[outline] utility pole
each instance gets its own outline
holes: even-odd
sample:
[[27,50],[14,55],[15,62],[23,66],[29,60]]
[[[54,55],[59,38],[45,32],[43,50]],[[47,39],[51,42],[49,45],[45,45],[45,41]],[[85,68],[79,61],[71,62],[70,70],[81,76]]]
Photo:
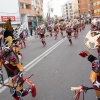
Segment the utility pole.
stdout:
[[18,1],[19,11],[20,23],[21,25],[21,15],[20,8],[20,4],[19,0]]
[[48,8],[47,14],[48,12],[48,18],[50,19],[51,18],[52,6],[52,0],[49,0],[47,4],[47,10]]

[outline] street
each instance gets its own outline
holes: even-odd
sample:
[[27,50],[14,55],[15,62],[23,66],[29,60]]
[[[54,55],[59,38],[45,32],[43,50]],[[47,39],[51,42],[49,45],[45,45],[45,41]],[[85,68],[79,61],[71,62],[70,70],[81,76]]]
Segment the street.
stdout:
[[[58,40],[54,40],[54,37],[48,37],[46,38],[47,46],[45,47],[43,47],[41,42],[39,38],[38,39],[34,39],[31,37],[27,39],[27,46],[26,48],[21,50],[21,51],[23,55],[23,61],[22,59],[23,64],[25,67],[25,72],[24,76],[27,77],[31,75],[31,74],[35,74],[34,75],[30,80],[36,85],[37,90],[37,94],[36,98],[32,98],[30,94],[25,97],[22,98],[25,100],[74,100],[74,95],[75,95],[74,91],[71,91],[71,87],[76,87],[80,85],[88,86],[91,87],[91,83],[90,83],[89,79],[91,68],[91,63],[86,60],[88,59],[80,57],[79,54],[82,50],[87,50],[93,54],[93,55],[97,56],[97,54],[96,50],[88,50],[84,44],[84,38],[86,34],[90,29],[90,27],[88,24],[85,29],[85,30],[80,33],[79,32],[79,37],[76,39],[72,38],[73,43],[72,47],[69,43],[67,38],[62,39],[60,34],[59,33]],[[13,99],[9,91],[9,88],[4,87],[3,89],[1,86],[0,91],[0,100],[13,100]],[[89,90],[85,95],[85,100],[96,100],[95,91],[93,90]],[[4,79],[6,80],[7,78],[5,69],[3,69]],[[27,85],[25,84],[24,88],[26,88]]]

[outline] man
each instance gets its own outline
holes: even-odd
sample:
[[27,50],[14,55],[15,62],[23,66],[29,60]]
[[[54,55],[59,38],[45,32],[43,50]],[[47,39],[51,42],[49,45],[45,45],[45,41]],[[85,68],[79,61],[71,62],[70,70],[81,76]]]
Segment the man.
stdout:
[[[100,100],[100,56],[99,54],[98,58],[97,58],[93,56],[94,57],[94,61],[92,63],[92,69],[90,75],[90,82],[92,83],[94,90],[95,88],[96,95],[98,99],[99,100]],[[91,58],[89,60],[91,63]],[[88,58],[89,58],[89,57],[88,56]]]
[[[20,61],[19,62],[19,57],[17,55],[13,50],[12,48],[13,46],[12,47],[13,42],[12,40],[13,36],[11,35],[13,35],[12,30],[12,28],[9,28],[10,23],[6,23],[6,30],[4,34],[5,34],[4,36],[6,40],[4,40],[8,42],[5,43],[5,41],[0,49],[0,84],[4,85],[3,74],[2,70],[2,66],[4,66],[6,70],[8,78],[9,78],[9,83],[8,81],[9,86],[13,87],[11,88],[10,89],[11,92],[13,88],[14,91],[12,92],[11,93],[15,100],[20,100],[20,96],[19,98],[17,93],[20,92],[22,97],[23,96],[24,96],[31,92],[33,97],[33,89],[32,87],[27,89],[23,89],[23,86],[19,84],[23,81],[23,74],[24,68]],[[8,22],[10,22],[9,19]],[[6,34],[7,33],[9,34]]]
[[82,51],[79,55],[83,57],[87,57],[88,61],[90,61],[92,65],[92,69],[90,73],[90,82],[92,83],[93,89],[94,87],[96,94],[96,98],[97,96],[98,100],[100,100],[100,56],[99,54],[98,58],[88,53],[90,52],[86,51]]
[[70,43],[71,46],[73,44],[71,39],[72,37],[72,32],[73,32],[69,26],[66,28],[66,31],[67,37]]
[[15,90],[13,91],[15,92],[11,93],[15,100],[20,100],[17,93],[19,92],[23,95],[20,96],[25,96],[29,93],[31,93],[29,92],[33,93],[33,88],[32,87],[27,89],[23,89],[23,85],[20,85],[20,84],[23,80],[23,74],[24,68],[22,64],[20,63],[18,58],[16,54],[8,47],[3,46],[1,49],[0,56],[1,60],[0,58],[0,84],[4,85],[2,84],[4,84],[3,79],[2,64],[5,68],[9,79],[8,85],[9,83],[9,86],[13,87],[11,89],[10,87],[10,92],[13,88]]
[[63,38],[63,34],[64,28],[61,24],[59,27],[60,27],[60,30],[62,38]]
[[33,36],[33,28],[31,24],[29,28],[30,28],[30,35]]
[[40,30],[39,36],[40,34],[41,43],[42,41],[43,46],[46,46],[45,37],[45,32],[43,28]]

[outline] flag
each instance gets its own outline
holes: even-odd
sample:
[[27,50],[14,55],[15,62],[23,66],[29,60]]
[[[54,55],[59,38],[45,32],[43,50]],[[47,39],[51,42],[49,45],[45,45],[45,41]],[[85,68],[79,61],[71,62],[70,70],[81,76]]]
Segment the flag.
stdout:
[[79,55],[84,58],[87,56],[88,56],[89,52],[87,51],[82,51]]

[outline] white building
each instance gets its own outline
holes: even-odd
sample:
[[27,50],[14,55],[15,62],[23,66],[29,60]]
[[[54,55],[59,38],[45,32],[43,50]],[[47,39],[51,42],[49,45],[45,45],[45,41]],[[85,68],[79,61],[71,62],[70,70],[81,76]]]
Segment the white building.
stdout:
[[43,7],[42,9],[43,5],[43,0],[19,0],[20,6],[21,21],[22,24],[26,24],[23,26],[29,28],[30,25],[34,27],[36,27],[38,24],[38,19],[43,16]]
[[66,4],[61,7],[62,11],[62,16],[66,17],[65,18],[65,20],[68,20],[73,19],[73,15],[72,4],[71,2],[67,2]]
[[78,0],[72,0],[72,2],[73,14],[74,18],[75,18],[79,17],[79,13],[78,4]]
[[0,26],[2,26],[8,18],[11,18],[13,27],[17,27],[17,24],[18,26],[21,22],[20,19],[19,6],[18,0],[0,0],[1,1],[0,6]]

